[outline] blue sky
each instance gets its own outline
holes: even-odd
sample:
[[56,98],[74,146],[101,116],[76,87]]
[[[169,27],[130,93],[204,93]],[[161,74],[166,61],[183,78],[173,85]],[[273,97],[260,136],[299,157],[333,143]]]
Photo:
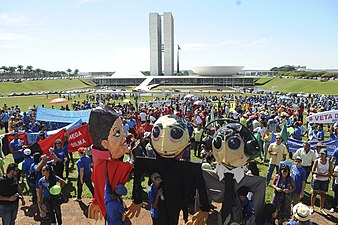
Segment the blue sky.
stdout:
[[180,44],[180,69],[189,69],[202,65],[241,65],[248,69],[269,69],[275,66],[290,65],[304,65],[310,68],[338,68],[338,1],[334,0],[148,0],[126,0],[122,1],[102,0],[60,0],[56,1],[36,0],[0,0],[0,66],[32,65],[34,67],[53,71],[57,70],[78,69],[83,72],[90,71],[141,70],[149,70],[149,12],[172,12],[175,24],[175,45]]

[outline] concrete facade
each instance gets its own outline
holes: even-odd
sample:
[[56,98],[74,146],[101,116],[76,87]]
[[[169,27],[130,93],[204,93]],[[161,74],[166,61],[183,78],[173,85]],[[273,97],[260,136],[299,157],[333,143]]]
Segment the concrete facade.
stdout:
[[150,74],[153,76],[157,76],[162,74],[162,39],[161,20],[161,16],[157,13],[150,13],[149,16],[149,27],[150,47]]
[[172,76],[174,73],[174,20],[171,12],[164,12],[163,17],[163,33],[164,53],[164,75],[167,76]]

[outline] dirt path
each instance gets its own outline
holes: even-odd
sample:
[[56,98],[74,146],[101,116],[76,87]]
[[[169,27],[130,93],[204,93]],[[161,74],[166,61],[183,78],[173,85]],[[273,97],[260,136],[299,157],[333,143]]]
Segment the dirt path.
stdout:
[[[63,224],[68,225],[104,225],[104,220],[98,221],[86,218],[88,206],[90,199],[83,199],[83,203],[74,202],[71,198],[68,203],[62,205],[62,214]],[[40,222],[37,213],[37,208],[29,204],[23,207],[21,205],[18,215],[16,224],[21,225],[33,225],[37,224],[46,225],[51,223],[44,222]],[[320,210],[316,207],[314,215],[313,213],[312,221],[320,225],[331,225],[338,224],[338,213],[327,213],[330,214],[326,217],[321,216],[323,215],[316,213]],[[139,217],[131,220],[129,224],[140,225],[152,225],[151,221],[150,214],[148,210],[142,209]],[[212,215],[209,220],[208,225],[216,225],[216,215]],[[184,225],[181,214],[179,225]],[[129,200],[125,200],[126,204],[128,205],[132,202]],[[216,206],[220,207],[219,205]]]

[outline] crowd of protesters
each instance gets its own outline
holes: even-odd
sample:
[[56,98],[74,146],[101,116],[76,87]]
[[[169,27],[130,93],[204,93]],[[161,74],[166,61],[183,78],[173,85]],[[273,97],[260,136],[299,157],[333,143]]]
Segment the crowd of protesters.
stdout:
[[[327,215],[324,207],[325,197],[329,189],[330,177],[334,177],[332,185],[335,195],[330,212],[335,212],[338,202],[338,148],[334,153],[332,158],[328,158],[328,154],[324,146],[319,142],[316,152],[310,149],[310,140],[338,140],[338,124],[334,123],[325,127],[321,124],[305,124],[305,116],[318,112],[338,109],[338,99],[332,96],[314,95],[307,97],[291,96],[285,99],[275,95],[259,96],[247,96],[225,95],[221,97],[213,96],[181,96],[173,98],[156,99],[156,103],[140,101],[137,95],[128,96],[136,100],[134,105],[129,102],[119,103],[126,98],[125,94],[88,94],[83,102],[74,100],[70,105],[62,106],[61,110],[80,110],[94,108],[98,106],[109,105],[120,115],[123,121],[122,131],[126,134],[131,154],[123,159],[132,163],[137,156],[156,158],[156,154],[150,143],[150,137],[153,125],[157,119],[163,115],[174,114],[183,118],[186,122],[190,137],[190,142],[181,156],[181,160],[191,161],[191,152],[203,162],[208,162],[212,169],[216,162],[212,156],[210,140],[215,131],[224,124],[223,118],[229,118],[249,128],[252,132],[256,133],[263,150],[259,157],[262,163],[268,166],[266,178],[267,186],[274,175],[272,185],[273,191],[272,204],[267,204],[266,209],[269,214],[262,217],[257,216],[257,221],[261,220],[261,224],[274,224],[275,218],[281,223],[290,220],[292,215],[302,219],[296,216],[298,211],[292,213],[292,208],[303,200],[308,178],[312,174],[311,184],[312,194],[308,210],[313,213],[317,194],[320,194],[320,214]],[[33,106],[23,113],[19,106],[8,106],[4,104],[1,109],[0,116],[0,127],[6,133],[14,134],[14,140],[9,143],[11,152],[15,163],[8,165],[4,179],[0,181],[0,209],[5,205],[13,204],[13,211],[9,215],[2,209],[3,224],[14,224],[16,215],[18,198],[22,198],[24,204],[21,190],[7,191],[5,186],[10,182],[15,183],[15,178],[22,179],[17,175],[18,164],[22,163],[22,173],[25,177],[32,195],[32,203],[38,204],[39,214],[42,220],[49,220],[53,223],[62,224],[61,208],[59,204],[53,201],[48,190],[57,183],[63,185],[67,183],[70,169],[69,163],[75,164],[72,154],[68,152],[67,139],[55,141],[48,154],[32,153],[19,138],[19,134],[25,132],[39,132],[38,141],[47,137],[47,131],[61,128],[68,124],[62,123],[35,121],[37,107]],[[82,187],[85,183],[93,195],[94,188],[91,182],[91,168],[93,164],[89,149],[79,149],[80,158],[76,163],[78,169],[76,202],[82,200]],[[287,146],[280,133],[284,123],[288,127],[294,127],[293,132],[288,135],[298,140],[305,140],[304,147],[298,150],[293,157],[288,151]],[[258,175],[256,161],[251,161],[248,168],[249,175]],[[158,199],[161,193],[160,189],[154,193],[149,193],[150,199]],[[152,217],[156,222],[156,202],[152,202]],[[246,203],[252,198],[245,199],[247,192],[243,190],[239,194]],[[285,163],[288,157],[294,158],[294,166]],[[329,137],[325,137],[324,131],[329,131]],[[216,119],[221,119],[214,123],[208,124]],[[271,140],[274,134],[276,141]]]

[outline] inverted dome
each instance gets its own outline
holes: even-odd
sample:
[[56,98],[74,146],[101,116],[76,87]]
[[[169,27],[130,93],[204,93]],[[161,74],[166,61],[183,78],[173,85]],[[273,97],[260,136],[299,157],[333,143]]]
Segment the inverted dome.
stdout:
[[195,66],[197,67],[193,67],[193,69],[198,75],[205,76],[228,76],[235,75],[245,66]]

